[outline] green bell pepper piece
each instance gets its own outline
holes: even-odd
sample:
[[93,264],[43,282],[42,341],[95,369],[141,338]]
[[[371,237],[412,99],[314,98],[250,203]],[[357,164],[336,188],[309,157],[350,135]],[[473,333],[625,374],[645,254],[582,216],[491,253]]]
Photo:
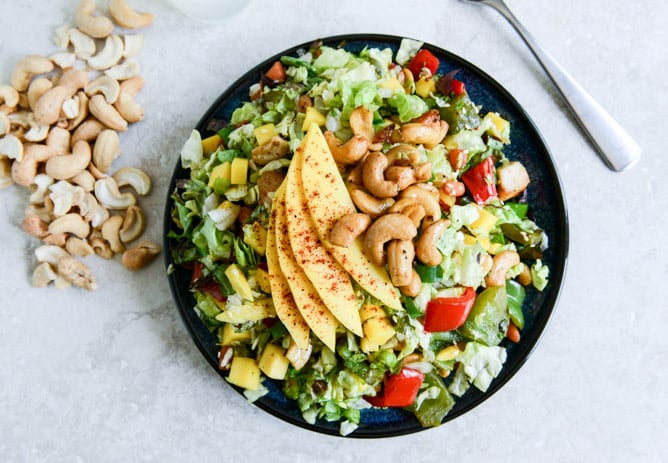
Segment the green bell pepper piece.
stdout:
[[469,339],[479,342],[488,346],[497,346],[505,337],[509,321],[507,293],[505,286],[488,287],[477,296],[473,306],[465,323],[457,330],[464,336]]
[[420,404],[419,408],[414,404],[407,408],[413,412],[420,423],[424,427],[434,427],[440,425],[443,419],[455,404],[455,401],[443,382],[439,376],[433,372],[425,375],[423,386],[423,390],[433,388],[438,391],[437,397],[424,399]]
[[522,305],[526,294],[525,289],[521,284],[514,280],[508,280],[506,283],[506,289],[507,295],[509,316],[512,323],[521,330],[524,326],[524,316],[522,310]]

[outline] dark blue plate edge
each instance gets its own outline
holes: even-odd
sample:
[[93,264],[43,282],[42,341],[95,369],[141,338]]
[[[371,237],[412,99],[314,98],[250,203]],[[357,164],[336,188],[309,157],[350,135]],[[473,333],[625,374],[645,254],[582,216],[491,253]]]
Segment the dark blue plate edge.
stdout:
[[[549,291],[541,308],[540,322],[533,326],[528,339],[524,337],[520,343],[523,347],[524,353],[506,364],[500,375],[485,393],[473,390],[474,396],[466,405],[452,410],[445,418],[443,424],[473,409],[490,397],[511,379],[524,364],[535,349],[545,330],[558,303],[566,272],[569,240],[569,226],[566,202],[560,177],[556,169],[553,157],[545,140],[533,121],[524,109],[510,93],[486,72],[459,56],[429,43],[424,43],[423,47],[446,57],[451,62],[470,71],[489,85],[509,102],[529,126],[531,133],[546,159],[554,194],[560,200],[554,205],[559,218],[557,225],[561,232],[561,239],[550,244],[550,248],[557,251],[554,259],[559,265],[551,267]],[[398,44],[404,37],[382,34],[345,34],[311,40],[271,56],[242,75],[219,96],[197,123],[196,128],[201,132],[208,130],[208,124],[223,102],[233,94],[238,86],[255,73],[259,78],[269,65],[284,55],[294,55],[299,49],[308,49],[314,42],[321,42],[326,45],[335,46],[349,42],[377,42]],[[172,273],[168,277],[171,294],[177,303],[179,314],[196,346],[208,362],[222,378],[223,374],[219,369],[216,361],[202,339],[202,329],[206,330],[193,310],[192,301],[187,300],[182,293]],[[302,428],[333,436],[340,436],[338,423],[318,422],[314,425],[306,423],[303,419],[290,416],[270,402],[261,399],[252,403],[277,418]],[[367,427],[363,425],[347,437],[362,438],[381,438],[405,435],[424,430],[410,413],[405,412],[409,423],[393,429]],[[163,228],[164,261],[167,270],[171,264],[170,241],[167,237],[167,231],[173,227],[171,220],[171,196],[177,181],[183,177],[179,159],[170,180],[164,213]],[[242,389],[227,383],[241,395]]]

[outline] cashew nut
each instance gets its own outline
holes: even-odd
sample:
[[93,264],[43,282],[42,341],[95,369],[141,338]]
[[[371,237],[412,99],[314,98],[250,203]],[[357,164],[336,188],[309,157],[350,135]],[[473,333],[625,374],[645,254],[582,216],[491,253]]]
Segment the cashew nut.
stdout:
[[390,213],[400,213],[405,215],[411,219],[416,228],[419,227],[426,214],[423,206],[419,204],[412,198],[403,198],[395,202],[389,210]]
[[[76,204],[79,209],[80,214],[87,222],[92,222],[96,215],[99,207],[101,207],[98,202],[94,195],[88,191],[84,189],[85,193],[81,195]],[[96,227],[109,217],[105,217],[99,224],[90,223],[94,228]]]
[[80,124],[76,129],[72,135],[71,140],[72,146],[80,141],[92,142],[96,139],[101,131],[105,128],[103,124],[99,121],[95,119],[88,119]]
[[368,214],[356,213],[350,213],[343,216],[337,220],[330,231],[329,238],[331,243],[338,246],[346,247],[350,247],[356,238],[364,232],[368,228],[371,223],[371,219]]
[[136,200],[135,196],[130,193],[121,193],[117,184],[113,177],[107,177],[96,180],[94,190],[98,200],[105,208],[112,209],[125,209],[135,204]]
[[27,91],[27,96],[30,108],[34,111],[37,102],[41,96],[53,87],[53,83],[45,77],[40,77],[31,81]]
[[60,115],[62,105],[65,100],[70,97],[70,91],[67,87],[59,85],[48,90],[39,98],[35,104],[34,113],[34,118],[39,124],[46,125],[54,124],[58,119]]
[[34,269],[32,279],[32,283],[33,287],[46,287],[52,282],[56,280],[57,276],[52,266],[47,262],[42,262]]
[[393,285],[400,287],[410,284],[412,277],[412,265],[415,254],[415,249],[412,240],[391,240],[387,247],[387,257],[388,269]]
[[122,262],[125,267],[131,270],[138,270],[149,264],[160,252],[160,246],[148,241],[142,240],[135,246],[126,250],[122,256]]
[[66,250],[70,255],[84,257],[94,254],[94,250],[86,240],[75,237],[69,237],[66,242],[65,247]]
[[82,60],[86,60],[94,54],[96,50],[95,42],[93,38],[76,28],[69,28],[68,33],[69,39],[74,48],[74,52],[77,58]]
[[50,55],[49,59],[59,67],[62,69],[72,68],[76,60],[76,56],[74,53],[66,52],[57,52]]
[[46,145],[50,147],[54,150],[56,154],[66,154],[69,152],[70,148],[71,135],[69,131],[63,128],[55,127],[50,130],[48,135],[46,139]]
[[0,138],[0,154],[19,162],[23,160],[24,156],[24,147],[20,140],[15,136],[10,134]]
[[69,97],[73,96],[78,90],[82,90],[89,84],[90,78],[89,73],[81,69],[72,68],[64,71],[58,82],[58,85],[69,89]]
[[46,139],[50,129],[50,125],[43,125],[37,122],[34,117],[34,113],[30,113],[29,116],[30,129],[24,134],[24,141],[37,142],[43,141]]
[[54,33],[54,42],[58,48],[65,50],[68,48],[70,41],[69,33],[70,25],[66,24],[57,28]]
[[375,130],[373,126],[373,112],[364,106],[359,106],[352,110],[349,117],[349,121],[350,127],[354,135],[362,136],[367,139],[369,143],[372,143],[375,136]]
[[76,213],[70,213],[54,219],[49,225],[48,230],[50,234],[54,234],[67,233],[72,234],[81,238],[86,238],[90,231],[90,226],[82,217],[82,216]]
[[116,182],[119,188],[125,186],[131,186],[136,192],[138,194],[142,196],[146,195],[150,192],[151,186],[151,179],[143,170],[131,167],[123,167],[115,172],[112,176]]
[[152,14],[145,12],[137,12],[128,6],[125,0],[111,0],[109,7],[109,13],[116,22],[116,23],[122,27],[130,29],[135,29],[145,27],[151,24],[154,18]]
[[446,219],[440,219],[428,226],[422,233],[417,242],[415,251],[418,259],[427,266],[435,266],[440,264],[443,257],[437,246],[439,240],[450,224],[450,221]]
[[395,202],[393,198],[389,198],[379,199],[371,195],[359,188],[353,188],[350,194],[353,201],[357,208],[366,214],[370,215],[373,218],[377,217],[385,213]]
[[124,251],[125,247],[120,237],[120,230],[123,224],[124,218],[119,215],[109,217],[102,225],[101,228],[102,238],[108,242],[112,251],[116,253],[120,253]]
[[106,129],[101,131],[96,140],[93,148],[92,159],[93,164],[102,172],[105,173],[109,170],[113,161],[121,154],[119,134],[114,130]]
[[39,174],[35,176],[32,184],[30,186],[32,192],[29,198],[31,204],[40,204],[44,203],[47,192],[50,186],[54,183],[54,179],[49,176],[45,174]]
[[67,281],[83,289],[89,290],[93,290],[97,289],[97,283],[91,270],[82,262],[69,255],[59,258],[57,265],[57,273]]
[[400,166],[397,165],[393,166],[389,166],[385,171],[385,179],[396,184],[399,191],[403,190],[409,186],[415,184],[417,181],[415,171],[412,167],[406,166]]
[[28,215],[23,218],[21,225],[23,230],[24,231],[31,236],[40,239],[44,238],[48,233],[48,224],[39,217],[35,215]]
[[9,85],[0,85],[0,104],[4,103],[9,107],[16,107],[19,102],[19,94],[17,90],[13,87]]
[[417,184],[409,187],[402,191],[400,195],[401,199],[406,198],[410,198],[414,200],[424,208],[425,214],[422,225],[423,229],[430,225],[441,217],[441,209],[438,197],[438,190],[434,188],[433,191],[423,186],[428,184]]
[[329,148],[335,161],[341,164],[348,165],[357,163],[368,151],[369,141],[364,137],[359,135],[355,135],[345,143],[342,143],[331,131],[325,131],[324,135]]
[[72,147],[72,154],[60,155],[54,156],[47,160],[46,165],[46,174],[55,179],[61,180],[71,178],[83,171],[90,163],[92,155],[90,145],[84,141],[79,141]]
[[274,135],[269,142],[254,148],[252,151],[252,160],[258,165],[265,165],[272,161],[283,158],[290,152],[289,143],[280,136]]
[[505,285],[507,271],[514,266],[520,263],[520,258],[518,253],[514,251],[504,251],[494,256],[492,268],[485,278],[486,287],[499,286]]
[[421,152],[413,145],[402,143],[390,149],[386,154],[388,161],[388,165],[417,165],[421,158]]
[[67,129],[71,131],[75,130],[86,118],[88,115],[88,107],[89,99],[85,92],[81,91],[76,93],[76,97],[78,104],[78,108],[77,115],[69,121]]
[[89,103],[89,112],[93,115],[108,128],[118,131],[127,131],[127,122],[112,105],[106,102],[105,97],[99,94],[91,96]]
[[106,259],[110,259],[113,258],[114,254],[109,245],[103,238],[99,237],[95,237],[90,240],[90,244],[94,251],[96,255]]
[[14,183],[11,177],[11,168],[12,162],[10,158],[0,154],[0,189],[6,188],[10,186]]
[[11,77],[11,85],[19,92],[27,91],[31,78],[35,75],[47,73],[53,70],[54,64],[47,58],[40,55],[28,55],[21,60],[15,67]]
[[11,123],[8,117],[2,112],[0,112],[0,138],[11,131]]
[[98,53],[87,60],[87,63],[90,68],[97,70],[102,70],[111,68],[119,62],[123,55],[123,40],[117,35],[110,35],[106,37],[104,48]]
[[362,169],[362,178],[364,185],[371,194],[378,198],[390,198],[396,196],[399,191],[398,185],[391,181],[385,179],[385,171],[388,166],[388,161],[386,156],[379,152],[371,152],[364,161]]
[[145,216],[143,210],[135,205],[128,208],[124,217],[122,225],[119,231],[120,240],[124,243],[129,243],[139,238],[145,229]]
[[111,77],[120,81],[125,80],[138,75],[140,72],[140,66],[138,62],[131,58],[129,58],[122,62],[104,71],[105,74]]
[[124,46],[123,57],[126,58],[130,58],[138,55],[143,45],[143,35],[139,34],[125,34],[123,37]]
[[429,123],[413,122],[408,123],[401,126],[400,131],[403,141],[407,143],[422,144],[428,149],[432,149],[438,145],[446,136],[448,129],[448,123],[442,120],[437,120]]
[[37,173],[38,164],[46,161],[57,153],[51,148],[45,145],[37,144],[28,144],[24,147],[23,158],[19,161],[15,161],[12,166],[12,177],[15,183],[26,187],[30,186],[33,182]]
[[94,188],[94,184],[96,180],[90,172],[90,171],[86,169],[69,179],[70,182],[83,188],[84,191],[91,192]]
[[411,278],[410,282],[406,285],[399,287],[401,293],[409,297],[416,297],[420,292],[422,285],[422,283],[419,275],[415,269],[412,269]]
[[94,15],[95,8],[95,4],[93,0],[82,0],[76,12],[75,21],[78,28],[83,32],[94,38],[103,38],[108,36],[113,30],[114,26],[111,20],[105,16],[98,16]]
[[55,266],[60,258],[64,257],[68,255],[67,251],[62,248],[58,246],[52,245],[42,245],[35,249],[34,253],[37,260],[39,263],[46,262]]
[[135,101],[135,97],[142,88],[144,84],[144,79],[139,76],[134,76],[123,81],[120,85],[118,98],[115,104],[116,109],[127,122],[132,123],[142,120],[144,116],[144,109]]
[[61,180],[49,187],[50,192],[49,197],[53,204],[53,216],[62,216],[69,212],[72,207],[80,202],[84,196],[85,192],[80,186],[76,186],[64,180]]
[[110,104],[115,103],[119,96],[120,88],[118,81],[106,75],[101,75],[87,85],[84,89],[85,93],[89,96],[99,93],[103,94],[106,101]]
[[377,265],[382,266],[385,262],[384,244],[393,239],[404,240],[412,240],[417,234],[417,230],[410,219],[402,214],[393,213],[384,215],[375,220],[368,229],[365,236],[364,248],[370,260]]

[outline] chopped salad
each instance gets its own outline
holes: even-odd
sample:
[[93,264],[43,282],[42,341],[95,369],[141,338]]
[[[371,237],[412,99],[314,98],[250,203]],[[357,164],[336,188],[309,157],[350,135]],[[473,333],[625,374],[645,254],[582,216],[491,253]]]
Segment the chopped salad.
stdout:
[[[439,60],[420,42],[404,39],[395,54],[392,49],[365,48],[359,54],[319,44],[275,62],[249,91],[249,99],[238,107],[221,130],[204,138],[195,130],[181,151],[181,164],[191,175],[177,182],[171,214],[178,230],[170,232],[173,264],[192,269],[191,289],[201,321],[219,337],[219,365],[251,401],[268,393],[263,381],[277,380],[286,397],[296,401],[306,423],[322,420],[339,422],[342,436],[351,433],[360,425],[362,410],[372,407],[399,407],[412,412],[423,427],[437,426],[471,386],[485,392],[504,366],[507,342],[519,342],[524,323],[522,304],[527,291],[542,291],[548,283],[549,269],[541,260],[549,238],[531,218],[531,205],[526,201],[530,180],[524,165],[504,156],[504,147],[510,143],[511,124],[499,114],[477,106],[456,73],[439,74]],[[306,344],[297,345],[283,313],[301,308],[276,307],[272,291],[277,277],[268,265],[268,242],[275,239],[269,222],[294,156],[312,126],[322,131],[358,214],[361,230],[351,230],[352,239],[367,245],[374,226],[390,213],[411,218],[416,233],[380,242],[379,272],[387,275],[401,306],[393,307],[376,298],[350,274],[361,333],[336,323],[334,341],[324,341],[307,328]],[[383,196],[372,182],[394,183],[394,195]],[[325,237],[326,248],[350,245]],[[379,252],[378,245],[363,248],[367,255]]]

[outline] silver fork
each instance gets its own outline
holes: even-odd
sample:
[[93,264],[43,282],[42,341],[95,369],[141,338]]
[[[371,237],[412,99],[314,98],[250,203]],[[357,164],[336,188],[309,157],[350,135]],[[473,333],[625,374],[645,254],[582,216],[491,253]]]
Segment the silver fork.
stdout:
[[641,149],[625,130],[549,55],[536,41],[518,20],[507,6],[503,0],[461,0],[467,3],[484,4],[496,10],[508,21],[519,34],[545,71],[559,92],[578,123],[602,159],[609,168],[619,172],[633,165],[640,157]]

